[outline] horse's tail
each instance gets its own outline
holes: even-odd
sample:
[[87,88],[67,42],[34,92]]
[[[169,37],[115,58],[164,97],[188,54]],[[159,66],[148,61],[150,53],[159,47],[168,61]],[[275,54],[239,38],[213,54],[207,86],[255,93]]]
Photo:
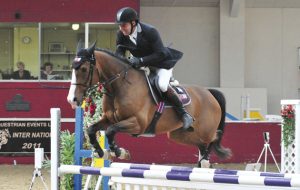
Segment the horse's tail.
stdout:
[[220,122],[218,127],[217,134],[217,139],[213,142],[210,145],[212,149],[216,154],[219,157],[223,159],[230,158],[232,154],[230,149],[228,148],[224,148],[221,144],[222,137],[224,133],[225,122],[226,108],[226,101],[225,97],[222,92],[219,91],[215,89],[209,89],[210,92],[215,98],[218,102],[221,108],[222,113]]

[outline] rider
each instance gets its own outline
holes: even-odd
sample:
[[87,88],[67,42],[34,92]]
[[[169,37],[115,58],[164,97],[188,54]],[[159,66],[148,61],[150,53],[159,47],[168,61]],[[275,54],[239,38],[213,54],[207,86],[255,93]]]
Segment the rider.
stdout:
[[176,63],[182,56],[182,52],[169,48],[164,46],[157,30],[153,26],[140,22],[136,11],[130,7],[126,7],[121,9],[117,12],[116,19],[117,24],[119,24],[119,30],[117,34],[116,45],[117,45],[116,54],[121,56],[125,56],[126,49],[130,52],[132,56],[129,61],[133,67],[138,68],[148,66],[152,67],[150,69],[155,71],[158,76],[158,84],[161,91],[165,99],[171,102],[175,107],[176,112],[182,117],[183,125],[183,129],[188,131],[192,131],[194,129],[191,126],[194,120],[186,110],[183,105],[173,88],[169,86],[169,82],[172,75],[173,68]]

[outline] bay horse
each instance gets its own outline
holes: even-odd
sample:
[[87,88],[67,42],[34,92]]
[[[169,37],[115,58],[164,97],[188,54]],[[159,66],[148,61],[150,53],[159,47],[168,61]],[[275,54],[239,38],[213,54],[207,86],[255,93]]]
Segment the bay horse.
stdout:
[[[105,128],[107,138],[111,154],[121,159],[125,159],[130,157],[129,152],[122,148],[118,147],[114,139],[117,132],[127,133],[133,135],[142,135],[149,125],[156,110],[156,105],[153,100],[143,71],[134,68],[129,65],[126,59],[122,58],[107,50],[97,49],[94,44],[90,48],[78,50],[76,58],[79,64],[75,69],[73,63],[73,72],[68,97],[68,101],[73,107],[80,105],[87,90],[98,83],[102,84],[107,92],[103,97],[103,115],[99,122],[90,126],[87,130],[90,142],[100,157],[108,156],[100,147],[96,139],[96,132]],[[193,85],[184,85],[191,98],[192,102],[186,108],[194,119],[192,127],[194,128],[193,132],[181,130],[182,122],[173,109],[165,109],[160,118],[155,129],[155,134],[167,133],[168,138],[173,140],[178,143],[195,146],[199,149],[199,159],[198,164],[201,168],[201,161],[208,161],[209,155],[212,149],[218,157],[225,159],[231,157],[231,151],[221,145],[221,141],[224,130],[225,118],[225,98],[221,92],[217,90],[203,88]]]

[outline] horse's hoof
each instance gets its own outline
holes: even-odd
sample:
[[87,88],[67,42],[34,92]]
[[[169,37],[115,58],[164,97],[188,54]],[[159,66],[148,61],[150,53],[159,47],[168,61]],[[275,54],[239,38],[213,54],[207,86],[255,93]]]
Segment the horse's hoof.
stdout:
[[116,156],[115,152],[111,151],[109,151],[110,155],[111,158],[115,158]]
[[92,156],[94,158],[100,158],[98,154],[98,153],[93,151]]
[[112,160],[113,158],[113,157],[110,150],[104,149],[103,152],[104,153],[102,157],[100,157],[98,153],[94,151],[92,154],[92,157],[95,158],[101,158],[105,160]]
[[120,148],[120,152],[121,152],[120,156],[117,158],[121,159],[130,160],[131,158],[129,151],[124,149],[125,148]]
[[105,149],[103,150],[104,154],[102,158],[105,160],[112,160],[113,158],[113,157],[110,150]]

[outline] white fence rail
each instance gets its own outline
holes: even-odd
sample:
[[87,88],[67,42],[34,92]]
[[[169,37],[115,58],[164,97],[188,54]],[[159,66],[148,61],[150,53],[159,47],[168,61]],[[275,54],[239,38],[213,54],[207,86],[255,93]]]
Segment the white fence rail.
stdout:
[[285,147],[282,142],[281,145],[281,172],[286,173],[296,173],[300,174],[300,100],[281,100],[281,102],[282,108],[287,105],[292,105],[295,111],[295,138],[294,142],[287,147]]

